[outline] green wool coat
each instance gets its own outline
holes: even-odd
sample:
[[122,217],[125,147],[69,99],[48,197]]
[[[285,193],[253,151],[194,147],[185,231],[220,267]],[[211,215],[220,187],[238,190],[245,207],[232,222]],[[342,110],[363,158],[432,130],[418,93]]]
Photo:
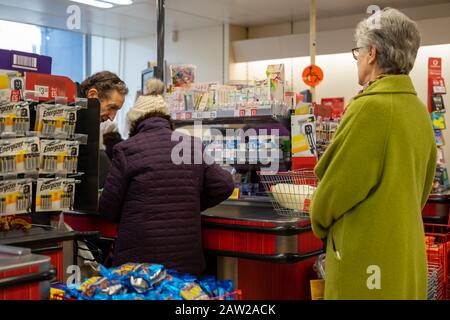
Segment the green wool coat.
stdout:
[[427,108],[418,98],[408,75],[388,75],[372,83],[366,90],[355,97],[348,106],[346,112],[331,144],[315,168],[315,172],[320,181],[311,204],[311,220],[314,234],[321,239],[326,238],[325,299],[427,299],[427,269],[426,252],[421,212],[427,200],[432,184],[435,171],[437,152],[432,124]]

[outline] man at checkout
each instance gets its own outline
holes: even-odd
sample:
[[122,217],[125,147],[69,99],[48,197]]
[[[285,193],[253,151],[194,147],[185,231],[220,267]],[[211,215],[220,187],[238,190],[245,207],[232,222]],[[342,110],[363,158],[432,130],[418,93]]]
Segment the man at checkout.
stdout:
[[103,189],[104,182],[111,163],[103,147],[103,139],[104,129],[111,127],[117,113],[122,107],[129,90],[124,82],[115,74],[109,71],[102,71],[92,75],[83,81],[80,86],[81,96],[88,98],[94,98],[99,100],[100,104],[100,137],[99,166],[99,187]]
[[100,102],[100,119],[102,123],[109,120],[113,121],[117,113],[123,106],[125,98],[129,91],[124,81],[123,81],[115,74],[109,71],[103,71],[94,74],[83,81],[80,86],[81,94],[87,98],[97,98]]

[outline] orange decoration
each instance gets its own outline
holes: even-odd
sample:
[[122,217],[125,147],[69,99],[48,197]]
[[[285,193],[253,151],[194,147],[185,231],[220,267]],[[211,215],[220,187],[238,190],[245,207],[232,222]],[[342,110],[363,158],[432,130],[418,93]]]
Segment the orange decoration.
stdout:
[[304,69],[302,75],[303,80],[305,84],[311,87],[316,87],[323,79],[323,72],[321,68],[316,65],[310,65]]

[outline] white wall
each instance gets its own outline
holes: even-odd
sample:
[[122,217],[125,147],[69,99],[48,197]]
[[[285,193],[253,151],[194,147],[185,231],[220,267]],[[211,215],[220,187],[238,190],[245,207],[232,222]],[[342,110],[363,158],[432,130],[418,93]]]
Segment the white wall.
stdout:
[[122,53],[121,50],[121,40],[106,38],[102,37],[92,36],[92,40],[91,45],[92,45],[91,66],[91,74],[101,71],[107,70],[115,73],[120,76],[120,62]]
[[[316,64],[320,66],[324,72],[324,79],[316,89],[317,100],[319,103],[321,98],[332,97],[344,97],[346,104],[360,89],[357,80],[357,73],[356,62],[350,53],[343,54],[321,55],[316,57]],[[232,73],[232,76],[240,76],[231,80],[245,80],[264,79],[267,65],[272,64],[285,63],[286,82],[294,83],[293,89],[297,92],[308,89],[301,79],[301,72],[310,62],[309,57],[300,57],[296,58],[258,61],[246,63],[237,63],[234,69],[241,69]],[[428,57],[442,57],[443,63],[442,69],[444,78],[449,86],[450,80],[450,44],[444,45],[426,46],[420,47],[415,65],[410,75],[420,99],[427,105],[428,85],[427,79],[428,75]],[[444,95],[444,102],[449,111],[445,116],[449,129],[443,131],[445,140],[449,143],[444,148],[445,154],[445,158],[450,161],[450,94]],[[243,74],[248,76],[242,79]]]
[[[253,27],[248,28],[248,39],[234,41],[232,45],[236,62],[246,62],[259,60],[276,59],[305,56],[309,55],[309,26],[307,21]],[[320,19],[317,23],[317,54],[324,54],[345,53],[355,46],[354,35],[356,25],[365,15],[361,14],[349,16]],[[445,31],[450,29],[450,3],[419,8],[405,10],[417,23],[421,35],[422,45],[434,45],[450,43],[450,33]],[[420,13],[420,10],[428,12],[428,17]]]

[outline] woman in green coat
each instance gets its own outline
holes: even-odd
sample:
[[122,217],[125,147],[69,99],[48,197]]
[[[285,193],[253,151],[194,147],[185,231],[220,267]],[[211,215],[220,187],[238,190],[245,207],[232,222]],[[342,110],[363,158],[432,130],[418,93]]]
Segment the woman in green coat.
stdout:
[[413,66],[420,43],[420,36],[415,23],[397,10],[388,8],[379,13],[378,26],[369,19],[363,20],[358,26],[356,32],[357,48],[353,49],[353,56],[357,59],[359,83],[365,87],[349,104],[341,123],[331,144],[315,168],[315,172],[320,181],[311,205],[311,216],[313,231],[317,237],[326,240],[325,299],[427,299],[427,266],[425,242],[421,212],[427,200],[434,179],[437,153],[434,134],[427,108],[419,99],[408,75]]

